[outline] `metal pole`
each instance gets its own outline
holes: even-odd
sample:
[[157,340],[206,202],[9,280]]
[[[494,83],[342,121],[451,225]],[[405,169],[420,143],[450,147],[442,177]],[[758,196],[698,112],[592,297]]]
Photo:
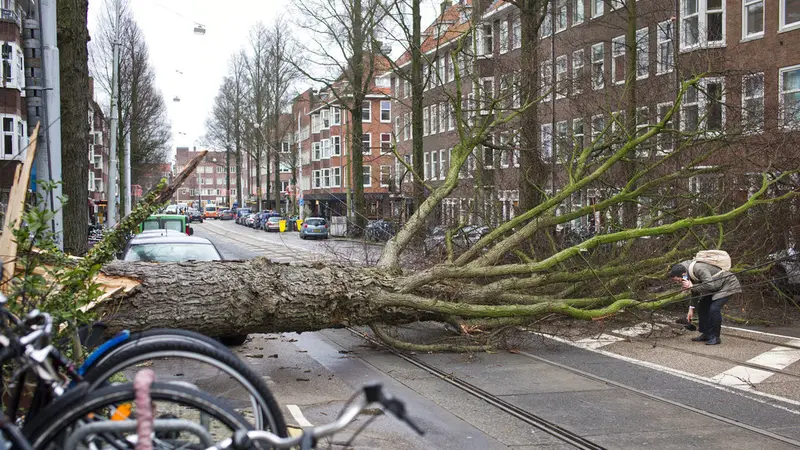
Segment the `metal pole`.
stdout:
[[[39,3],[43,75],[44,93],[44,110],[42,128],[45,137],[44,141],[46,148],[37,148],[37,178],[60,183],[62,176],[60,90],[60,80],[59,51],[57,47],[57,17],[56,0],[44,0]],[[50,192],[47,199],[50,208],[54,213],[52,227],[59,248],[63,250],[63,216],[61,208],[62,185],[57,183]],[[86,199],[79,199],[75,201],[86,201]]]
[[[303,181],[303,170],[302,151],[301,128],[301,118],[300,113],[298,113],[296,138],[297,142],[297,152],[296,167],[297,173],[296,188],[299,192],[299,196],[297,201],[299,210],[298,213],[300,220],[304,220],[304,205],[302,183]],[[300,203],[302,199],[303,203]]]
[[126,142],[124,154],[124,171],[125,175],[124,186],[124,215],[126,216],[131,213],[132,201],[131,168],[130,160],[131,158],[131,136],[130,133],[126,136]]
[[107,226],[112,227],[116,225],[117,205],[117,170],[118,166],[117,159],[118,125],[118,85],[119,75],[121,8],[120,0],[115,0],[115,15],[113,53],[111,110],[110,127],[110,144],[108,186],[108,215]]

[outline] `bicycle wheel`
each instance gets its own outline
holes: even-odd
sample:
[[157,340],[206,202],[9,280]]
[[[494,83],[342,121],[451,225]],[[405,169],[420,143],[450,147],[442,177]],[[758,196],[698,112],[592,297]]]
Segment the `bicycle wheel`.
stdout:
[[[52,404],[51,408],[41,414],[25,428],[25,434],[29,439],[34,449],[53,450],[62,448],[71,434],[85,426],[101,422],[114,422],[111,417],[119,413],[121,405],[129,405],[134,402],[135,393],[131,384],[105,387],[101,389],[62,397]],[[204,429],[208,430],[214,440],[230,437],[238,430],[250,431],[252,427],[247,420],[231,408],[203,392],[167,383],[152,383],[150,394],[156,415],[176,412],[181,414],[180,418],[189,421],[199,419]],[[110,447],[117,448],[130,446],[129,436],[135,436],[135,431],[108,431],[91,436],[91,445],[103,448],[107,446],[98,445],[98,441],[106,443]],[[154,443],[157,448],[191,447],[195,443],[187,434],[178,432],[161,439],[157,433]],[[125,417],[133,417],[137,413],[133,408]]]
[[82,367],[84,372],[101,363],[118,353],[127,349],[143,345],[148,343],[166,341],[172,342],[177,341],[189,341],[209,346],[233,354],[225,345],[214,339],[199,333],[187,330],[164,328],[158,328],[141,332],[133,333],[125,340],[98,355],[93,360],[90,355],[91,362]]
[[[137,366],[147,363],[157,373],[157,379],[164,381],[174,375],[177,366],[186,373],[204,373],[207,380],[215,380],[227,387],[218,395],[223,396],[227,395],[231,403],[242,402],[242,412],[246,415],[248,406],[256,429],[270,431],[282,437],[287,435],[286,426],[280,409],[271,392],[262,378],[231,352],[204,344],[188,341],[163,340],[130,347],[95,365],[83,375],[91,390],[96,389],[111,381],[112,377],[120,373],[131,375]],[[228,389],[226,383],[237,383],[241,390]],[[218,389],[214,384],[199,386],[205,390]],[[180,358],[187,362],[176,363]]]

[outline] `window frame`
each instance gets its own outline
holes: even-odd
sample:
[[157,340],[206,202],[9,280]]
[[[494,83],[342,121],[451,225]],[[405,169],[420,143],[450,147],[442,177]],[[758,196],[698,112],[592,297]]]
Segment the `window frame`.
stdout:
[[[583,48],[581,48],[572,52],[572,78],[572,89],[571,91],[573,95],[582,93],[581,83],[582,85],[583,78],[585,78],[585,52]],[[575,73],[578,68],[580,69],[580,74]],[[580,61],[580,65],[575,65],[576,61]],[[580,55],[580,59],[576,59],[576,55]]]
[[572,20],[571,26],[573,27],[582,24],[585,20],[585,9],[584,0],[573,0],[572,3],[571,22]]
[[362,181],[365,181],[365,177],[369,182],[370,183],[363,183],[364,188],[365,187],[372,187],[372,166],[370,165],[366,165],[362,166]]
[[429,106],[423,107],[423,136],[427,136],[430,134],[429,119],[429,107],[427,107]]
[[331,156],[341,156],[341,136],[331,136]]
[[[391,112],[392,106],[390,100],[380,100],[380,123],[391,123]],[[388,113],[387,114],[388,118],[384,119],[384,112]],[[386,108],[383,106],[387,106]]]
[[504,54],[508,52],[510,47],[509,44],[509,23],[507,18],[503,18],[503,19],[499,21],[499,36],[500,40],[499,45],[499,53]]
[[[391,166],[389,165],[381,165],[379,168],[379,186],[382,187],[389,187],[391,183],[392,176],[391,171]],[[385,184],[383,179],[384,173],[384,168],[386,169],[387,181]]]
[[[540,136],[541,156],[543,160],[550,160],[553,156],[553,128],[551,123],[549,123],[540,125]],[[549,143],[549,147],[546,147],[546,143]]]
[[[778,70],[778,76],[779,116],[779,123],[782,128],[786,130],[800,130],[800,112],[797,113],[798,118],[797,123],[786,123],[785,99],[784,96],[788,93],[784,89],[784,73],[798,71],[798,77],[800,77],[800,64],[797,65],[781,68]],[[800,83],[798,83],[798,89],[791,90],[788,94],[800,93]],[[800,101],[798,101],[798,107],[800,110]]]
[[604,0],[590,0],[590,10],[591,15],[590,18],[593,19],[600,17],[604,14],[604,8],[605,4]]
[[[371,155],[372,153],[372,133],[362,133],[361,141],[362,155]],[[365,153],[364,148],[365,150],[364,144],[367,143],[364,139],[365,136],[367,136],[368,142],[368,149]]]
[[[639,28],[636,32],[637,66],[636,80],[640,80],[645,79],[649,77],[650,66],[649,39],[649,27]],[[644,67],[644,74],[640,73]]]
[[786,23],[786,14],[787,0],[779,0],[779,13],[778,32],[784,32],[789,31],[800,28],[800,18],[798,21],[790,23]]
[[[675,30],[674,24],[672,20],[667,20],[658,23],[656,27],[657,38],[656,55],[656,75],[661,75],[673,72],[675,56],[674,52],[675,48],[674,44]],[[668,51],[665,53],[669,55],[669,61],[662,61],[662,46],[666,45]],[[663,24],[667,24],[667,28],[664,28]],[[666,36],[669,39],[661,39]],[[665,70],[661,70],[665,67],[669,67]]]
[[341,185],[341,168],[339,167],[332,167],[331,170],[331,187],[340,187]]
[[[361,114],[361,118],[363,123],[371,123],[372,121],[372,102],[368,100],[366,100],[362,102]],[[365,108],[366,110],[368,115],[368,119],[364,119]],[[365,107],[366,104],[366,109]]]
[[[386,154],[392,154],[392,133],[380,133],[380,153],[385,155]],[[388,148],[384,151],[384,144],[388,144]]]
[[[613,38],[611,42],[612,49],[611,52],[611,79],[612,83],[617,85],[624,84],[626,80],[626,75],[625,70],[627,65],[626,62],[626,54],[625,35],[621,35]],[[620,68],[621,65],[622,75],[621,79],[617,79],[617,72]],[[617,61],[621,58],[621,63]]]
[[[765,33],[766,0],[742,0],[742,41],[756,40],[764,37]],[[748,7],[757,6],[755,5],[761,4],[761,31],[753,33],[748,33],[749,18],[748,11]]]
[[[591,84],[593,90],[600,90],[604,88],[605,84],[605,47],[604,42],[592,44],[590,55]],[[597,47],[601,48],[600,59],[595,61],[596,52],[595,52]],[[595,67],[599,64],[600,70],[599,72],[601,76],[598,82],[596,75],[596,71]]]
[[[726,46],[727,23],[726,25],[727,15],[726,0],[719,0],[722,8],[709,11],[708,6],[708,0],[681,0],[679,5],[680,13],[680,44],[679,48],[681,52],[688,52],[705,48],[716,48]],[[717,14],[721,13],[721,39],[714,41],[708,41],[708,19],[710,14]],[[697,24],[698,34],[696,43],[688,44],[686,38],[689,34],[686,25],[688,21],[697,16]],[[686,6],[689,1],[696,1],[697,8],[697,12],[690,14],[686,14]]]
[[447,131],[447,117],[445,116],[449,114],[449,102],[441,102],[439,105],[439,133],[443,133]]
[[[742,128],[744,132],[750,134],[763,131],[764,127],[765,99],[765,72],[760,72],[742,76]],[[751,113],[748,103],[749,100],[757,100],[760,99],[760,117],[757,118],[757,123],[748,117]],[[760,77],[760,95],[748,95],[747,83],[749,79],[755,79]]]
[[[555,78],[556,99],[561,99],[566,98],[568,90],[566,86],[568,79],[568,59],[566,54],[556,57]],[[563,67],[563,71],[559,71],[561,67]],[[564,65],[560,65],[562,61]]]

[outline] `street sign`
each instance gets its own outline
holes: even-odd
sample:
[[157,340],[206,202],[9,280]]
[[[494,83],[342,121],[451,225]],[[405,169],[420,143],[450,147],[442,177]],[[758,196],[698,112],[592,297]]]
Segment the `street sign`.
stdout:
[[298,202],[299,206],[304,206],[304,199],[301,197]]

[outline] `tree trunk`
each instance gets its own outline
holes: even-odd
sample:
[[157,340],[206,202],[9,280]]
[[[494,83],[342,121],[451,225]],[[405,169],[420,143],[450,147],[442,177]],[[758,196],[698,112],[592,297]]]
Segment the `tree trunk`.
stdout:
[[417,320],[424,315],[404,309],[382,307],[377,298],[393,290],[394,279],[383,272],[371,269],[347,267],[319,267],[276,264],[262,258],[247,261],[199,262],[165,264],[113,262],[103,268],[105,275],[135,278],[142,284],[124,297],[102,303],[98,309],[113,333],[123,329],[139,330],[160,327],[167,327],[193,330],[214,336],[235,335],[258,332],[308,331],[341,326],[376,322],[387,323],[405,323]]
[[364,193],[363,170],[363,149],[362,136],[363,132],[362,113],[363,102],[367,90],[364,85],[365,77],[365,61],[364,48],[366,44],[366,38],[363,27],[362,6],[362,0],[354,0],[352,10],[352,41],[353,55],[350,69],[352,73],[353,104],[350,110],[352,123],[351,154],[353,193],[353,204],[356,233],[360,236],[366,228],[367,222]]
[[88,122],[89,92],[88,54],[87,45],[89,38],[87,26],[88,0],[62,1],[57,3],[57,36],[60,59],[61,110],[62,116],[56,126],[61,126],[62,144],[61,153],[64,166],[61,175],[63,183],[63,194],[70,198],[63,206],[64,242],[64,251],[73,254],[84,254],[88,248],[88,190],[87,177],[89,164],[87,155],[89,128]]

